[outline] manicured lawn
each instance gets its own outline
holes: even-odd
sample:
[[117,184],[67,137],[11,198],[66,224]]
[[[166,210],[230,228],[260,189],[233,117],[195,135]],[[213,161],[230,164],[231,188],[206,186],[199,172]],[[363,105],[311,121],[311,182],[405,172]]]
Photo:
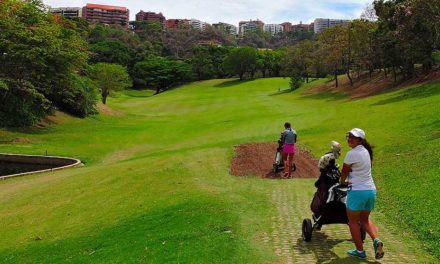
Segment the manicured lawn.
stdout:
[[[340,94],[305,95],[301,93],[306,87],[294,92],[278,92],[278,87],[288,87],[288,79],[273,78],[242,82],[231,80],[214,80],[195,83],[155,96],[149,92],[129,91],[109,100],[109,106],[121,112],[122,116],[97,116],[85,119],[65,117],[60,124],[48,127],[11,131],[0,130],[1,142],[24,136],[32,143],[12,145],[0,143],[0,152],[61,155],[80,158],[87,166],[75,169],[8,180],[0,183],[0,262],[15,263],[99,262],[104,263],[138,262],[159,263],[259,263],[276,262],[277,258],[270,247],[261,241],[262,234],[268,230],[275,211],[268,197],[267,189],[286,183],[252,178],[237,178],[229,175],[229,165],[235,144],[276,140],[285,121],[290,120],[299,133],[299,142],[318,156],[327,150],[330,140],[334,139],[342,142],[346,152],[345,132],[354,127],[362,127],[375,148],[374,174],[379,188],[379,209],[385,216],[382,221],[392,223],[412,238],[413,232],[435,256],[440,257],[440,225],[436,224],[440,211],[439,194],[440,128],[440,84],[435,82],[352,102]],[[421,245],[419,255],[425,254]]]

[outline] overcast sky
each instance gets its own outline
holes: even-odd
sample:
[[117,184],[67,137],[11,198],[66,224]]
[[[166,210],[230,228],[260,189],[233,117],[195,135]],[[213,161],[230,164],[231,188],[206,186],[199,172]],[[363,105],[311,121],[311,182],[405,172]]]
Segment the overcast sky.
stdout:
[[238,25],[238,21],[261,19],[265,24],[274,23],[291,22],[296,24],[300,22],[307,23],[313,22],[314,18],[325,18],[348,19],[358,18],[366,5],[372,3],[373,0],[267,0],[223,0],[219,1],[209,0],[128,0],[124,1],[118,0],[52,0],[43,0],[44,3],[53,7],[82,7],[87,3],[106,4],[111,5],[124,6],[130,9],[130,16],[133,21],[136,13],[140,10],[158,12],[162,12],[167,19],[176,18],[195,18],[209,23],[224,22]]

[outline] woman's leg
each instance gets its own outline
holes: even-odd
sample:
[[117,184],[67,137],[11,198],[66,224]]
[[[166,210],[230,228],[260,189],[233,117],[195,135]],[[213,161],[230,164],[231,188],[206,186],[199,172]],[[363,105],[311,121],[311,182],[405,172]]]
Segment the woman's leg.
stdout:
[[360,223],[360,217],[361,211],[352,211],[348,209],[347,210],[347,214],[349,221],[349,228],[354,242],[357,250],[359,251],[363,251],[363,245],[361,236]]
[[283,171],[284,175],[282,176],[286,177],[288,174],[288,154],[283,151],[282,154],[284,168]]
[[293,163],[294,153],[290,153],[288,156],[289,169],[288,174],[289,172],[288,176],[291,177],[293,168]]
[[369,235],[373,240],[377,238],[378,236],[377,232],[377,228],[373,222],[369,219],[370,211],[360,211],[360,221],[361,225],[363,228]]

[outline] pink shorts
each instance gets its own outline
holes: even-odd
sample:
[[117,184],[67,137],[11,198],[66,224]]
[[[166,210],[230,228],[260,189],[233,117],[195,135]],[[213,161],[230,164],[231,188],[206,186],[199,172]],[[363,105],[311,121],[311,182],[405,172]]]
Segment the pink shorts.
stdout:
[[287,154],[294,154],[296,150],[295,147],[295,145],[293,144],[284,144],[283,147],[283,152]]

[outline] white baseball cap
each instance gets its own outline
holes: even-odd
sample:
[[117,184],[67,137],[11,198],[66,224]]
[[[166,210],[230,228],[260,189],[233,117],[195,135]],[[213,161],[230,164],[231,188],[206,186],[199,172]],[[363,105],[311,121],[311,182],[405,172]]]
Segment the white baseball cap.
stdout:
[[358,128],[354,128],[347,133],[351,134],[356,137],[363,139],[365,139],[365,133],[362,129]]

